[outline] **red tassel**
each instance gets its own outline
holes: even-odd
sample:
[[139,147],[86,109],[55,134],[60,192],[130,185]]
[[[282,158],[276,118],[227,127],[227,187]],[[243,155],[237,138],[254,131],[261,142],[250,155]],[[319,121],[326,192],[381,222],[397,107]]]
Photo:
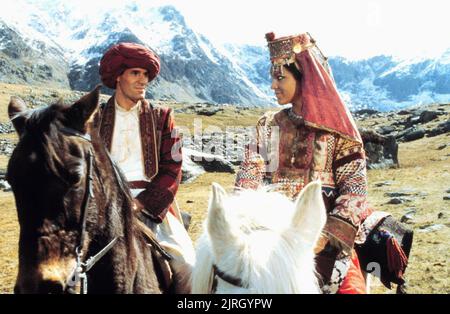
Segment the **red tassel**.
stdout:
[[269,42],[274,41],[275,37],[275,34],[272,32],[268,33],[266,33],[265,38],[266,36],[266,40]]
[[396,239],[392,236],[387,242],[387,255],[388,269],[391,273],[395,273],[398,278],[402,278],[404,272],[407,266],[408,259],[403,250]]

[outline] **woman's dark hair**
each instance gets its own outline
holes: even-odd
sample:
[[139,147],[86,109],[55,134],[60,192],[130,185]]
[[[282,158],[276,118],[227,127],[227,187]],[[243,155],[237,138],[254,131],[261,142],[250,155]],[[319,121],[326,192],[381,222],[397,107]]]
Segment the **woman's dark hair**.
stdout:
[[294,78],[298,81],[300,81],[302,78],[302,74],[296,66],[295,63],[289,63],[291,64],[284,65],[285,70],[286,69],[293,74]]

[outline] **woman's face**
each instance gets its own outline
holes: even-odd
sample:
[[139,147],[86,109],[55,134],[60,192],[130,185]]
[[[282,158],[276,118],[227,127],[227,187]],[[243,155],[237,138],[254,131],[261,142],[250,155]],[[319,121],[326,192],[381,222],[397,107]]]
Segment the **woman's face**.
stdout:
[[274,91],[279,105],[283,105],[287,104],[292,103],[296,92],[297,81],[293,75],[288,69],[284,68],[281,74],[272,76],[272,82],[271,87]]

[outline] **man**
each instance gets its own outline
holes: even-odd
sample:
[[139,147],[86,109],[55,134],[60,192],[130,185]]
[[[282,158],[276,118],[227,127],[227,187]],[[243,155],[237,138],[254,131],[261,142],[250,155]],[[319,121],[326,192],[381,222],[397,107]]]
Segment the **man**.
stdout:
[[[118,164],[128,180],[134,200],[135,210],[141,212],[143,221],[153,230],[162,246],[175,258],[170,263],[175,276],[174,280],[187,281],[195,260],[195,254],[191,240],[182,224],[181,216],[175,202],[175,197],[181,178],[181,149],[176,154],[172,154],[173,146],[179,144],[180,139],[174,129],[174,120],[171,108],[153,107],[145,98],[146,87],[160,72],[160,61],[158,56],[149,49],[141,45],[133,43],[121,43],[111,47],[104,55],[100,62],[99,74],[104,85],[116,91],[103,108],[100,115],[100,134],[114,161]],[[176,292],[186,292],[180,289]]]

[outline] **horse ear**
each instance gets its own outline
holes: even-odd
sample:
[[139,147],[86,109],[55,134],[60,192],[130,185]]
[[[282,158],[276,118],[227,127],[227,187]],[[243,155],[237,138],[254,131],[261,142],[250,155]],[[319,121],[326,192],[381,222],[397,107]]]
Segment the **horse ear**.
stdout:
[[326,222],[326,218],[327,218],[325,205],[322,196],[322,189],[320,181],[315,181],[308,184],[301,192],[296,201],[295,208],[295,212],[292,223],[293,227],[299,230],[299,231],[305,239],[313,245],[315,245],[320,236],[322,230]]
[[21,98],[15,96],[11,96],[10,102],[8,106],[8,114],[11,121],[18,134],[20,135],[23,131],[25,124],[26,119],[26,115],[23,114],[28,111],[27,105],[25,103]]
[[226,191],[217,183],[212,182],[212,191],[209,204],[207,224],[208,231],[213,241],[216,240],[220,241],[229,239],[229,233],[227,232],[229,229],[228,221],[226,219],[225,215],[224,200],[227,196]]
[[87,129],[87,124],[96,111],[99,105],[100,91],[101,85],[97,85],[92,91],[85,95],[76,102],[67,110],[66,114],[66,118],[71,127],[83,133],[85,133]]

